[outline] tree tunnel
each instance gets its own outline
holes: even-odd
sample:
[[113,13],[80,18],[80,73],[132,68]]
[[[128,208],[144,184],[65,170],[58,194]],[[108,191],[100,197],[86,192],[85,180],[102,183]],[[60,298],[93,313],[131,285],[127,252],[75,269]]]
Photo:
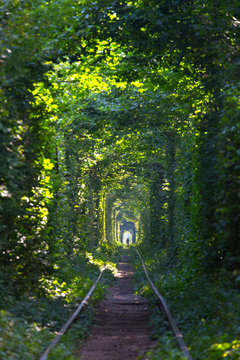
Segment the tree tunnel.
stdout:
[[148,200],[149,194],[146,182],[141,179],[134,177],[134,181],[129,177],[119,181],[116,185],[104,190],[101,205],[102,203],[103,221],[103,237],[105,241],[118,244],[126,244],[129,238],[129,245],[140,243],[144,240],[144,235],[142,230],[147,223],[147,219],[149,215],[149,210],[148,206],[149,198]]
[[[238,0],[210,1],[143,0],[135,1],[85,0],[27,1],[7,0],[1,2],[1,34],[0,75],[1,80],[0,99],[0,265],[0,301],[16,309],[12,302],[15,295],[17,300],[47,294],[55,298],[59,297],[62,279],[71,286],[79,276],[78,264],[84,264],[83,279],[89,266],[87,254],[95,252],[96,258],[102,250],[103,256],[119,246],[126,247],[127,238],[131,246],[139,246],[144,251],[157,282],[170,299],[180,301],[185,291],[197,290],[192,299],[199,298],[203,308],[196,307],[195,300],[186,307],[191,313],[178,319],[192,318],[194,307],[197,316],[191,323],[201,325],[191,329],[189,335],[196,334],[193,346],[200,346],[197,328],[202,332],[205,321],[198,322],[206,312],[206,303],[211,307],[216,301],[207,297],[216,294],[217,303],[224,297],[231,299],[233,294],[226,289],[222,292],[208,291],[214,282],[225,285],[233,284],[236,291],[240,281],[240,200],[240,92],[239,69],[240,8]],[[211,331],[213,324],[236,323],[236,334],[239,339],[239,320],[229,321],[237,316],[238,310],[229,312],[229,318],[224,319],[225,305],[214,308],[206,315],[207,322],[203,329]],[[232,341],[229,328],[217,330],[221,337],[214,336],[214,344],[223,341],[222,334],[230,333],[227,341]],[[198,358],[205,358],[212,345],[204,340]],[[63,293],[71,302],[72,290],[62,286]],[[210,358],[239,355],[227,353],[209,354]],[[237,298],[229,306],[233,309],[240,302]],[[199,289],[206,292],[206,298],[200,298]],[[208,323],[210,313],[218,316]],[[203,339],[210,339],[213,333],[206,334]],[[23,308],[34,308],[23,303]],[[165,272],[169,266],[169,277]]]
[[134,244],[136,241],[136,228],[135,223],[131,221],[127,221],[126,219],[122,219],[124,220],[120,221],[120,233],[119,240],[122,244],[126,244],[128,239],[129,243],[130,244]]

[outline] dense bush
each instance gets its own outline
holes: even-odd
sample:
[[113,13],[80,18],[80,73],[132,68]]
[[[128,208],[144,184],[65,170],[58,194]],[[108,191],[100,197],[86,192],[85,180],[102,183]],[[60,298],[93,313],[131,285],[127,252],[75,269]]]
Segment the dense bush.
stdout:
[[[238,300],[236,285],[240,262],[239,229],[239,111],[239,5],[237,0],[209,1],[94,1],[74,2],[70,0],[25,2],[8,0],[1,4],[0,13],[2,28],[0,63],[1,86],[0,95],[0,221],[1,303],[34,305],[31,299],[61,297],[69,304],[83,295],[76,285],[80,282],[89,287],[96,273],[86,264],[89,258],[100,268],[120,239],[120,229],[124,220],[135,224],[137,237],[157,284],[169,299],[178,297],[195,311],[186,314],[178,300],[174,306],[180,315],[180,323],[202,329],[200,319],[210,318],[208,334],[216,327],[228,333],[227,345],[214,347],[211,334],[204,353],[211,357],[222,351],[226,357],[237,356],[238,343],[234,343],[238,331],[233,320],[230,329],[227,323]],[[214,304],[219,300],[224,311],[214,315]],[[34,316],[28,323],[34,333],[35,324]],[[16,318],[20,333],[25,325]],[[204,330],[197,343],[205,342]],[[209,302],[205,299],[208,292],[211,296]],[[224,341],[219,334],[219,345]]]

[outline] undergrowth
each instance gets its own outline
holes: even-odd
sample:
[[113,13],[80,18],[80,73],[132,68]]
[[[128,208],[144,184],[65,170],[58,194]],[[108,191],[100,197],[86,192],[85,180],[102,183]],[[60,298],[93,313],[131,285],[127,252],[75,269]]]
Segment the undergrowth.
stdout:
[[[144,253],[143,257],[151,279],[160,292],[165,298],[190,350],[193,359],[198,360],[240,360],[240,343],[239,339],[240,331],[240,310],[239,306],[240,300],[240,295],[237,287],[238,275],[221,269],[215,271],[208,274],[198,272],[194,273],[185,269],[176,266],[174,267],[166,261],[164,254],[148,250],[148,254]],[[135,290],[143,296],[148,298],[150,302],[152,311],[152,320],[153,335],[157,342],[156,349],[148,353],[144,358],[147,360],[157,360],[182,359],[181,355],[173,338],[168,332],[169,328],[162,325],[164,321],[161,314],[156,314],[157,300],[145,278],[145,276],[142,270],[139,258],[134,253],[135,275]]]
[[86,260],[78,258],[79,263],[75,260],[75,266],[68,264],[58,264],[55,274],[50,277],[42,278],[36,291],[16,297],[9,289],[1,292],[0,304],[1,308],[0,313],[0,358],[7,360],[33,360],[38,359],[48,345],[88,292],[95,281],[99,273],[99,269],[106,268],[100,281],[87,305],[79,315],[65,335],[61,339],[56,348],[51,351],[48,357],[49,360],[74,360],[75,345],[79,347],[89,331],[94,315],[94,305],[104,297],[106,290],[111,284],[113,277],[112,273],[115,267],[114,261],[119,257],[116,251],[115,256],[110,256],[113,262],[109,262],[109,254],[100,251],[96,251],[88,255]]

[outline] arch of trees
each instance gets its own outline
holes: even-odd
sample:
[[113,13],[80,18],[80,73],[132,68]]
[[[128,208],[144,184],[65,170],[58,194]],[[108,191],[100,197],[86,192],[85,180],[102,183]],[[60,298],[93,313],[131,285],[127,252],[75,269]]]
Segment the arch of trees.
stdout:
[[135,243],[136,241],[136,227],[135,223],[131,221],[126,221],[128,220],[124,219],[120,222],[120,230],[119,239],[121,243],[125,243],[125,241],[128,237],[129,243]]
[[240,173],[239,34],[239,4],[238,0],[204,1],[141,1],[42,1],[27,1],[9,0],[3,2],[0,13],[2,26],[0,112],[0,190],[1,242],[0,261],[3,266],[1,283],[22,292],[41,288],[41,279],[54,273],[56,266],[101,246],[107,248],[113,246],[123,218],[136,224],[136,239],[147,248],[164,254],[170,265],[190,274],[193,278],[212,269],[238,270],[240,265],[240,201]]

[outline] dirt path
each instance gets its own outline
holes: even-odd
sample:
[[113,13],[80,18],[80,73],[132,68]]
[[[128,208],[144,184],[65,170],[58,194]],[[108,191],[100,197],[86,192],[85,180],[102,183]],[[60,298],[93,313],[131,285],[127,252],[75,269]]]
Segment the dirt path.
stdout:
[[152,343],[150,339],[149,319],[149,311],[147,301],[138,295],[134,295],[131,283],[131,278],[133,271],[129,263],[130,259],[128,256],[123,256],[118,267],[118,272],[115,277],[114,287],[109,288],[107,296],[99,305],[96,312],[95,324],[92,329],[91,334],[78,354],[78,358],[82,360],[136,360],[137,356],[146,352],[151,347]]

